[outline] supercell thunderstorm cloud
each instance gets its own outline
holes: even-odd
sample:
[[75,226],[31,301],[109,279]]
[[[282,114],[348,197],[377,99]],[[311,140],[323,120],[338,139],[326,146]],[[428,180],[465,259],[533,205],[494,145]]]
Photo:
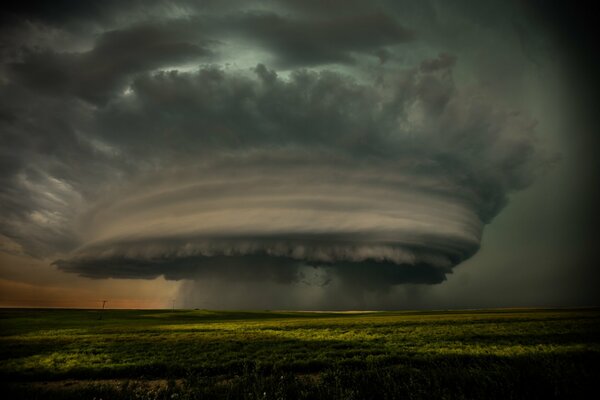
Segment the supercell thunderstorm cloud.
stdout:
[[[387,88],[369,88],[337,73],[295,72],[285,81],[262,65],[255,68],[256,78],[209,68],[185,74],[171,72],[142,77],[133,83],[131,95],[115,103],[104,122],[115,137],[123,134],[134,123],[141,123],[141,142],[162,141],[165,130],[175,145],[176,161],[169,156],[155,161],[151,178],[137,186],[127,179],[127,187],[112,193],[84,216],[84,241],[71,258],[57,261],[58,268],[91,276],[127,276],[185,278],[199,272],[208,274],[231,269],[248,269],[247,275],[266,268],[276,279],[287,279],[289,272],[276,270],[305,265],[330,268],[341,273],[346,269],[363,270],[365,274],[386,275],[385,283],[439,283],[454,266],[477,251],[483,224],[490,221],[506,202],[506,192],[526,185],[535,165],[533,140],[534,124],[526,118],[499,110],[475,94],[460,92],[452,83],[452,59],[448,56],[440,56],[404,73]],[[145,154],[144,144],[135,142],[128,144],[141,160],[157,155]],[[135,171],[146,176],[149,171]],[[263,280],[265,272],[256,273]]]
[[[285,298],[285,290],[355,291],[385,291],[400,284],[441,284],[455,267],[478,252],[484,229],[505,208],[511,194],[529,187],[556,158],[538,139],[544,134],[526,100],[540,88],[534,82],[544,60],[543,37],[520,21],[512,5],[497,4],[499,17],[490,15],[482,8],[435,2],[329,2],[274,1],[154,2],[100,2],[86,9],[83,3],[60,2],[54,6],[15,6],[3,17],[0,79],[2,153],[0,179],[0,232],[4,241],[23,254],[48,261],[60,271],[96,279],[109,278],[187,280],[181,291],[190,307],[199,292],[214,297],[223,289],[239,293],[226,306],[268,304],[249,300],[254,290]],[[321,304],[297,300],[281,301],[282,306]]]

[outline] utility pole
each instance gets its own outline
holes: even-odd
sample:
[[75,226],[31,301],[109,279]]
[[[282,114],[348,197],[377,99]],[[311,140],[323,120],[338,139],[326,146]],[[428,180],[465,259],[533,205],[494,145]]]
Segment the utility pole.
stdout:
[[105,304],[107,303],[107,300],[102,300],[102,307],[99,319],[101,320],[102,318],[103,312],[105,308]]
[[174,312],[175,299],[172,299],[172,311]]

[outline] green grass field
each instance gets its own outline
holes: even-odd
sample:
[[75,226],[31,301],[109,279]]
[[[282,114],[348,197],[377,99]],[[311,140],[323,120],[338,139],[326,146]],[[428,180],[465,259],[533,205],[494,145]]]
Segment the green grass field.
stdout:
[[0,309],[0,373],[2,389],[10,398],[183,399],[191,398],[302,399],[338,398],[349,399],[435,398],[446,399],[481,398],[583,398],[587,389],[595,389],[600,378],[600,309],[562,310],[493,310],[471,311],[340,313],[176,311],[18,310]]

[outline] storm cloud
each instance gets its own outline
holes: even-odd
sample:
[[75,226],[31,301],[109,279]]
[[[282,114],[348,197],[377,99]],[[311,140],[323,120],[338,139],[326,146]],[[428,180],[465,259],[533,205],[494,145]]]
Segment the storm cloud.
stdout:
[[[262,65],[256,66],[254,76],[208,68],[195,73],[162,72],[136,78],[129,93],[98,113],[97,128],[109,144],[122,136],[121,150],[142,160],[155,160],[161,167],[150,179],[114,195],[84,217],[88,240],[73,259],[58,262],[59,267],[93,276],[130,276],[136,268],[141,276],[182,276],[182,269],[194,273],[191,267],[221,269],[223,255],[232,257],[231,264],[244,269],[270,258],[277,264],[320,266],[368,263],[370,268],[385,270],[387,262],[401,267],[423,265],[422,274],[407,272],[405,280],[438,284],[454,265],[471,256],[478,247],[483,223],[490,221],[506,202],[507,193],[527,185],[539,165],[534,157],[533,121],[485,103],[481,95],[461,92],[452,84],[450,57],[443,55],[391,79],[389,88],[368,87],[338,73],[300,71],[283,80]],[[404,282],[401,273],[390,284]]]
[[106,32],[99,36],[92,50],[75,53],[46,51],[38,52],[25,52],[21,61],[10,64],[10,72],[15,81],[35,90],[54,95],[74,95],[94,103],[103,103],[113,96],[117,90],[126,84],[128,78],[134,73],[160,67],[175,62],[181,62],[197,59],[210,52],[201,45],[190,41],[190,33],[173,26],[145,25]]
[[[472,53],[461,55],[452,44],[431,37],[449,31],[451,26],[415,26],[414,21],[431,17],[431,7],[406,8],[407,17],[385,1],[373,8],[355,4],[337,15],[313,2],[255,2],[211,4],[153,2],[145,12],[134,4],[108,3],[91,12],[78,8],[61,13],[12,7],[3,51],[0,127],[3,142],[0,199],[0,232],[27,254],[52,259],[60,270],[92,278],[220,279],[226,282],[265,282],[327,286],[335,279],[377,290],[401,284],[439,284],[459,264],[478,252],[483,230],[505,207],[511,193],[528,187],[553,160],[539,143],[535,117],[486,80],[490,71],[484,68],[475,80],[464,79],[465,72],[477,71]],[[521,46],[523,31],[514,32],[511,46]],[[87,30],[66,14],[80,12]],[[56,34],[45,42],[35,36],[52,31]]]

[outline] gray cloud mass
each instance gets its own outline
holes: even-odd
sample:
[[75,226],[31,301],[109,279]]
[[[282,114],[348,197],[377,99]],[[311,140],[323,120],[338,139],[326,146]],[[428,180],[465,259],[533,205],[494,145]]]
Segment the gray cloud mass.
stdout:
[[[25,254],[53,259],[60,270],[93,278],[153,278],[263,282],[328,286],[333,281],[383,290],[398,284],[439,284],[460,263],[477,253],[484,228],[504,208],[511,193],[527,188],[551,160],[538,144],[536,120],[481,80],[465,80],[465,70],[478,74],[471,56],[429,39],[433,34],[385,2],[369,8],[360,2],[335,15],[319,2],[174,3],[150,2],[145,12],[135,3],[110,2],[90,9],[10,9],[0,72],[0,134],[2,139],[0,181],[0,233],[16,242]],[[406,8],[407,15],[425,19],[430,8]],[[41,41],[34,35],[51,31],[56,34]]]

